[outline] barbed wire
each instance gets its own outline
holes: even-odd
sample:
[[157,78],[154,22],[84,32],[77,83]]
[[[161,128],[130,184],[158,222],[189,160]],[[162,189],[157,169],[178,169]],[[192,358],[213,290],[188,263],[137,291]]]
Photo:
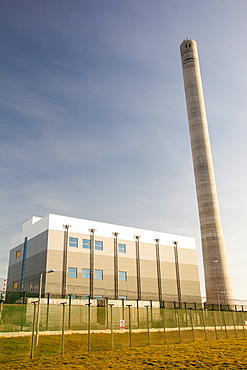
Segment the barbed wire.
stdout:
[[[38,282],[28,282],[23,284],[22,289],[10,289],[11,285],[12,287],[14,282],[8,281],[7,293],[15,293],[26,297],[35,295],[38,296],[40,287]],[[220,304],[224,305],[224,298],[214,297],[203,297],[199,295],[185,295],[181,294],[181,302],[196,303],[205,303],[210,302],[216,304]],[[66,295],[72,298],[83,299],[89,296],[89,286],[67,285],[66,288]],[[65,297],[62,293],[62,284],[56,283],[46,283],[41,290],[43,296],[58,297]],[[94,287],[94,297],[106,299],[114,299],[115,293],[113,289],[100,288]],[[137,300],[138,295],[136,290],[129,290],[119,289],[118,296],[123,299],[133,300]],[[159,301],[159,297],[158,293],[142,291],[140,300],[145,301],[145,300],[152,301]],[[178,302],[178,294],[170,294],[164,293],[162,296],[162,301]],[[230,304],[241,306],[247,306],[247,300],[239,299],[234,299]]]

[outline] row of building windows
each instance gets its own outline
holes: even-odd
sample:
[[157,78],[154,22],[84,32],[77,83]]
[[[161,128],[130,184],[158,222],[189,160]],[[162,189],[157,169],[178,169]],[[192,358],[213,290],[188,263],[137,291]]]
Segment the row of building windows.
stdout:
[[[77,278],[78,274],[77,273],[77,268],[73,267],[68,267],[68,277],[73,278]],[[95,269],[94,272],[94,279],[103,280],[103,270]],[[81,277],[85,279],[90,279],[90,269],[84,268],[82,268],[82,270]],[[123,271],[119,271],[119,272],[118,276],[120,281],[127,281],[127,272]]]
[[[74,247],[78,248],[78,238],[69,237],[69,247]],[[91,248],[91,241],[88,239],[83,239],[82,242],[82,248],[89,249]],[[103,242],[101,241],[95,241],[95,250],[103,250]],[[126,245],[124,244],[118,244],[118,252],[121,253],[126,253]],[[19,249],[16,253],[16,258],[20,257],[21,256],[21,252]]]
[[[78,238],[70,237],[69,240],[69,247],[73,247],[78,248]],[[82,248],[89,249],[91,248],[91,240],[89,239],[82,239]],[[97,241],[96,239],[95,244],[95,250],[103,250],[103,241]],[[121,253],[126,253],[126,245],[124,244],[118,244],[118,252]]]

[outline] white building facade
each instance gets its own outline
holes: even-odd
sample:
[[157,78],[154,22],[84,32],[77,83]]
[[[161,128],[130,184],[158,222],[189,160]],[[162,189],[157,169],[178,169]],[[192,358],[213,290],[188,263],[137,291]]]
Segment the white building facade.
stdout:
[[[163,301],[200,301],[200,289],[195,242],[194,238],[141,229],[87,220],[57,215],[49,214],[42,218],[33,217],[23,223],[21,232],[15,235],[12,240],[9,263],[7,286],[7,291],[26,292],[35,292],[39,291],[40,277],[42,273],[42,294],[49,293],[64,296],[71,295],[78,298],[88,297],[95,298],[152,300]],[[56,270],[52,273],[46,273],[50,270]]]

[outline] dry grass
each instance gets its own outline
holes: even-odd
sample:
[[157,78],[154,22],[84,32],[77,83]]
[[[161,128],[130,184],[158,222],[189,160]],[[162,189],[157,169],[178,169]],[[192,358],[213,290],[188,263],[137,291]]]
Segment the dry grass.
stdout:
[[[87,344],[87,339],[85,335],[71,335],[66,337],[66,351],[64,357],[57,354],[60,349],[61,336],[44,337],[40,337],[40,345],[36,352],[40,357],[36,357],[32,360],[25,358],[14,361],[3,362],[0,366],[5,370],[20,369],[99,369],[146,369],[148,368],[159,369],[247,369],[247,339],[234,338],[222,340],[200,341],[192,343],[173,344],[128,348],[128,336],[125,337],[125,343],[126,347],[112,350],[96,350],[98,337],[92,338],[92,345],[95,350],[89,353],[86,352]],[[8,357],[12,355],[15,348],[21,349],[24,356],[28,356],[30,351],[30,338],[2,338],[0,342],[3,346],[0,352],[5,354]],[[109,336],[105,334],[105,347],[109,347]],[[140,339],[140,344],[145,344],[146,337]],[[101,336],[100,340],[102,348],[103,337]],[[43,356],[48,353],[51,355]]]

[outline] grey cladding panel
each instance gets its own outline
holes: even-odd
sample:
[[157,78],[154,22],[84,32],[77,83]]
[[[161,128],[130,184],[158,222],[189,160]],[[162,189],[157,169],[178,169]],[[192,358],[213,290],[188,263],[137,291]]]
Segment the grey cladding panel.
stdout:
[[27,248],[27,257],[29,257],[35,255],[40,252],[43,251],[47,250],[48,240],[48,231],[46,231],[42,233],[34,237],[35,238],[28,239]]
[[20,281],[21,277],[22,265],[22,261],[21,261],[11,266],[9,266],[7,282],[7,289],[12,289],[12,286],[13,282],[18,281]]
[[40,275],[41,271],[43,274],[46,270],[46,261],[47,251],[43,251],[43,252],[37,254],[26,259],[25,282],[28,277],[38,274]]
[[[13,265],[14,264],[19,263],[20,259],[22,262],[23,254],[23,243],[15,247],[10,250],[9,261],[9,265]],[[16,252],[20,250],[21,252],[20,257],[16,258]]]

